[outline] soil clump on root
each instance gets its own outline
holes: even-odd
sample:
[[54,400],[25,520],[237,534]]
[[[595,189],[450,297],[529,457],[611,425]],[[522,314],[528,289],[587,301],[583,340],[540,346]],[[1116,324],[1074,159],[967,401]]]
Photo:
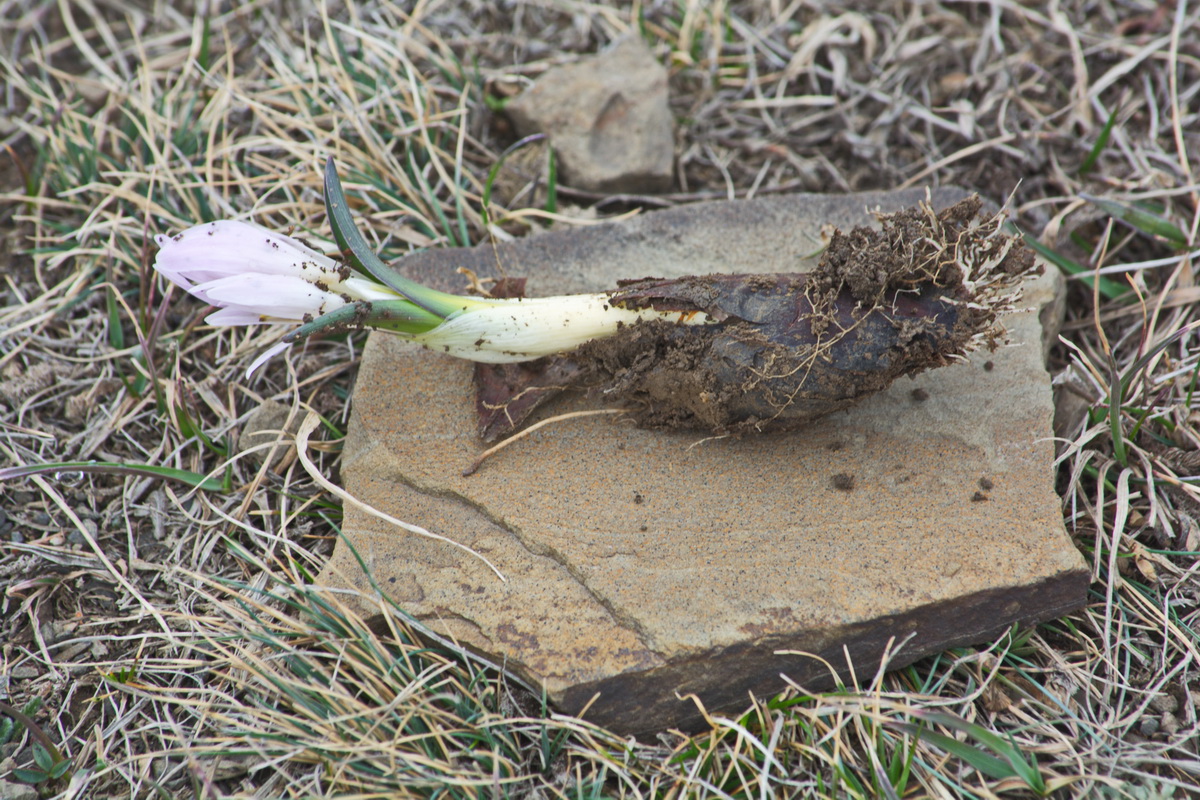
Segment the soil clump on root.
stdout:
[[568,353],[517,365],[479,365],[476,373],[481,437],[490,441],[517,428],[535,407],[566,388],[586,391],[604,405],[620,405],[643,428],[703,430],[716,434],[792,429],[851,406],[891,385],[898,377],[949,364],[979,346],[996,347],[1004,335],[998,316],[1014,307],[1022,280],[1037,270],[1031,253],[1013,237],[1001,232],[1002,216],[979,217],[980,201],[973,197],[936,213],[926,203],[880,218],[881,230],[859,227],[847,233],[836,231],[817,270],[806,274],[717,275],[625,282],[611,295],[614,306],[705,314],[710,324],[684,325],[659,320],[629,325],[614,336],[593,340]]

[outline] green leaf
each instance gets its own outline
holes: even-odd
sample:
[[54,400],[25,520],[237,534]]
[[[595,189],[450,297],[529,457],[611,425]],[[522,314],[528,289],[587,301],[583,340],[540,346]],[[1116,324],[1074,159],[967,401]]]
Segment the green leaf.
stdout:
[[196,438],[210,449],[224,457],[228,455],[227,449],[218,444],[209,437],[192,418],[185,405],[181,402],[174,406],[175,417],[185,438]]
[[1117,201],[1080,193],[1080,197],[1099,208],[1111,216],[1148,235],[1164,239],[1174,247],[1181,248],[1189,246],[1187,235],[1176,225],[1163,217],[1132,205]]
[[68,471],[96,474],[125,475],[143,477],[151,477],[182,482],[190,486],[208,491],[224,491],[223,482],[194,472],[172,468],[143,465],[89,461],[79,462],[59,462],[47,464],[0,468],[0,481],[22,478],[37,475],[51,474]]
[[14,769],[11,774],[15,779],[23,783],[32,784],[36,784],[41,783],[47,780],[49,776],[45,773],[39,770],[19,769]]
[[54,765],[54,760],[50,753],[43,747],[39,744],[34,744],[32,750],[34,762],[43,770],[48,772]]
[[427,288],[402,276],[384,263],[373,251],[354,223],[332,157],[328,157],[326,165],[324,181],[326,211],[338,246],[355,268],[372,276],[381,283],[393,289],[421,309],[443,319],[462,309],[462,299],[452,295]]
[[53,765],[48,774],[51,779],[57,780],[67,774],[72,769],[72,761],[68,758],[64,758]]

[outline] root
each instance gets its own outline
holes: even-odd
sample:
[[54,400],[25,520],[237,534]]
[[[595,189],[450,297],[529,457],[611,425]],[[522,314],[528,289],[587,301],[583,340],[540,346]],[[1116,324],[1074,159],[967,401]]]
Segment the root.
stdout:
[[552,423],[575,418],[600,415],[622,413],[623,409],[597,409],[572,412],[551,417],[540,421],[516,433],[484,451],[462,472],[462,477],[467,477],[475,473],[484,461],[489,457],[500,450],[532,433],[542,427]]

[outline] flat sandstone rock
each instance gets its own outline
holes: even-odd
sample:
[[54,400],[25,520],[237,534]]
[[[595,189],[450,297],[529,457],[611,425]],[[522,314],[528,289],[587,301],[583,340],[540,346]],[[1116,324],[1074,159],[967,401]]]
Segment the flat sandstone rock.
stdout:
[[[1010,625],[1052,619],[1084,604],[1088,573],[1064,529],[1054,485],[1051,390],[1043,359],[1044,336],[1055,336],[1055,275],[1047,274],[1026,289],[1032,311],[1007,318],[1013,345],[895,384],[889,391],[798,432],[724,439],[637,429],[609,415],[550,424],[491,458],[471,478],[460,475],[483,448],[475,432],[471,365],[376,333],[368,341],[356,388],[342,474],[348,492],[395,517],[426,527],[485,554],[508,578],[502,583],[483,563],[455,548],[404,532],[346,505],[345,533],[384,590],[409,613],[500,661],[546,691],[556,706],[628,735],[703,725],[693,694],[711,711],[734,711],[786,687],[781,674],[810,689],[831,685],[828,663],[847,677],[846,652],[860,677],[872,676],[890,646],[893,668],[948,647],[989,640]],[[545,234],[511,244],[426,252],[402,261],[402,271],[439,288],[462,290],[459,265],[485,275],[527,276],[529,295],[611,288],[620,277],[803,270],[814,265],[823,223],[846,227],[872,221],[867,209],[894,210],[918,201],[922,192],[903,192],[838,196],[814,195],[700,204],[645,214],[624,223]],[[343,544],[321,575],[326,584],[373,592],[354,555]],[[565,398],[534,418],[591,407],[584,398]],[[950,205],[965,194],[948,188],[934,193],[935,207]]]

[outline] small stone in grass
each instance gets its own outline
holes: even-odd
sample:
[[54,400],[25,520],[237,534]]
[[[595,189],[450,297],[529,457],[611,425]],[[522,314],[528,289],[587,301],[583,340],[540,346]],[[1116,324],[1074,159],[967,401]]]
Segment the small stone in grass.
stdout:
[[560,174],[573,188],[609,193],[666,191],[673,180],[674,146],[671,111],[668,102],[668,74],[641,38],[632,34],[596,56],[546,71],[530,89],[510,101],[504,110],[521,137],[537,133],[548,134],[558,160]]
[[1149,702],[1149,707],[1153,710],[1160,713],[1177,711],[1179,705],[1178,700],[1174,695],[1168,693],[1165,693],[1154,696]]
[[[281,439],[275,448],[268,469],[276,470],[294,450],[290,435],[277,433],[286,429],[287,433],[294,433],[298,428],[300,416],[296,415],[289,425],[290,407],[278,402],[268,400],[252,412],[247,419],[242,429],[239,443],[243,451]],[[271,452],[271,448],[262,448],[246,456],[255,467],[260,467]]]

